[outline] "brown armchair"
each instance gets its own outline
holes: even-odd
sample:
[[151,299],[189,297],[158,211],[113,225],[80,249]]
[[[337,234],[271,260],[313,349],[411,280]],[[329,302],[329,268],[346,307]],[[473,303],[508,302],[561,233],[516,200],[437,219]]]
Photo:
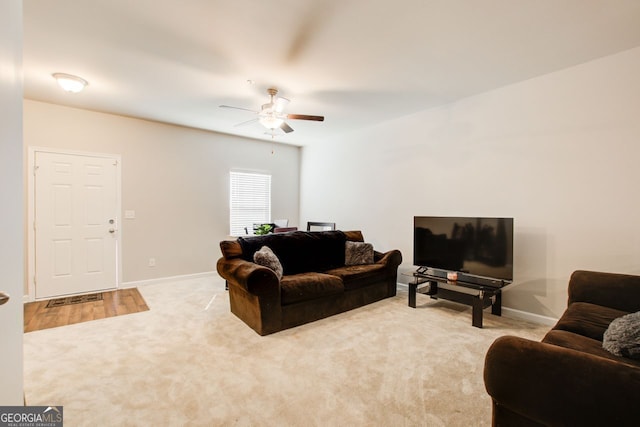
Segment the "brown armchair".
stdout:
[[614,355],[602,347],[603,335],[613,319],[640,310],[640,276],[583,271],[575,271],[570,279],[568,309],[540,343],[513,336],[505,336],[497,339],[488,350],[485,360],[484,378],[486,389],[493,400],[493,426],[610,426],[640,425],[640,406],[637,401],[640,394],[640,361]]

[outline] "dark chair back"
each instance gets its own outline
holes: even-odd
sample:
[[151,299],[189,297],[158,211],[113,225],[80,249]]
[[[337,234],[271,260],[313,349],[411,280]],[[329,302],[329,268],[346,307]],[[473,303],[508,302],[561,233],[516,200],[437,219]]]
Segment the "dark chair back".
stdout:
[[277,227],[272,231],[275,233],[280,233],[293,231],[297,231],[297,227]]
[[320,230],[314,230],[317,231],[336,230],[336,224],[332,222],[317,222],[309,221],[311,222],[307,222],[307,231],[315,231],[311,229],[314,228],[320,228]]

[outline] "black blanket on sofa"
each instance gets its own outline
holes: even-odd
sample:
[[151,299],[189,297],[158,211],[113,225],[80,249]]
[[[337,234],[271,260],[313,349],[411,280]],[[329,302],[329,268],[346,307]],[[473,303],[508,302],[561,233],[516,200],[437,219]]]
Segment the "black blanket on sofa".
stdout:
[[345,262],[345,251],[346,235],[341,231],[328,231],[314,232],[297,231],[287,233],[287,239],[283,239],[276,234],[270,234],[259,236],[239,237],[238,241],[242,248],[242,258],[253,263],[253,254],[264,246],[268,246],[278,258],[283,268],[283,275],[290,275],[305,272],[320,272],[343,266]]

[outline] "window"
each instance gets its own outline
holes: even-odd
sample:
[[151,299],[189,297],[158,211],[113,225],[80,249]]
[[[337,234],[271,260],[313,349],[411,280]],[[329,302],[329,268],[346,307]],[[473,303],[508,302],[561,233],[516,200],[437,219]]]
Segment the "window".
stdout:
[[234,172],[230,172],[230,235],[237,236],[245,234],[245,227],[251,228],[254,223],[266,223],[270,222],[271,214],[271,175],[254,173]]

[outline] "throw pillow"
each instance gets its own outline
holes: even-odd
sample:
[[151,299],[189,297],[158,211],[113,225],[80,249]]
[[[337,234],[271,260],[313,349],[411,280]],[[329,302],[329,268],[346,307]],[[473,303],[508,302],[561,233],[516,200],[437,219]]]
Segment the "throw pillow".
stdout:
[[374,253],[372,244],[368,243],[347,241],[345,244],[345,265],[353,265],[370,264],[374,262]]
[[272,250],[267,246],[263,246],[260,250],[255,252],[253,257],[255,263],[268,268],[274,271],[279,281],[282,277],[283,273],[283,268],[278,258]]
[[636,312],[614,319],[604,333],[603,342],[603,348],[613,354],[637,360],[640,360],[640,312]]

